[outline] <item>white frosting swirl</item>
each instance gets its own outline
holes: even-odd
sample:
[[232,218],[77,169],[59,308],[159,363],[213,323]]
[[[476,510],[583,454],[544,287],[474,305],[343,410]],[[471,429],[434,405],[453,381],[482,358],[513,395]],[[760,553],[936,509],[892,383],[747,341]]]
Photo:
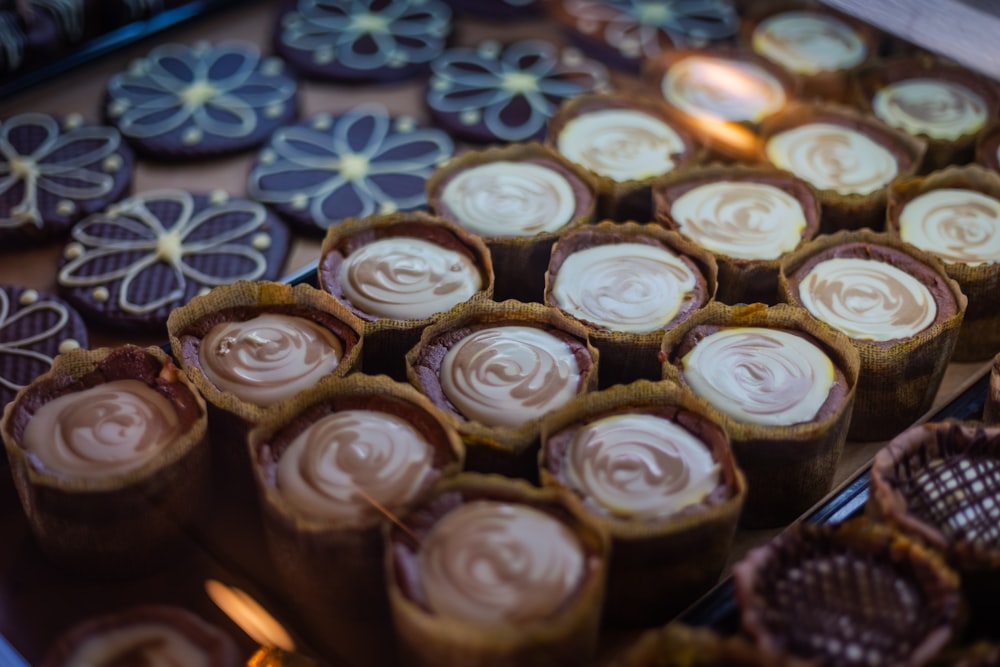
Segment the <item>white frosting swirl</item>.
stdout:
[[789,11],[774,15],[760,22],[752,34],[752,46],[755,51],[789,70],[803,74],[810,75],[825,71],[834,71],[852,68],[862,62],[867,54],[867,46],[859,34],[847,24],[832,16],[805,11]]
[[573,438],[566,456],[566,472],[569,485],[601,508],[613,514],[645,519],[668,517],[690,505],[699,503],[720,484],[719,467],[706,445],[682,427],[660,416],[645,414],[624,414],[601,418],[582,427]]
[[25,427],[22,445],[45,472],[66,477],[86,479],[101,479],[130,472],[149,462],[171,445],[184,432],[178,414],[168,399],[142,381],[128,379],[108,382],[86,389],[62,395],[42,405]]
[[361,519],[377,515],[379,505],[390,510],[397,509],[409,502],[432,481],[434,449],[411,424],[392,414],[359,409],[336,412],[317,420],[296,437],[282,453],[277,467],[277,489],[281,496],[295,509],[311,519],[336,521]]
[[682,359],[684,379],[695,392],[725,414],[741,422],[762,425],[786,426],[812,420],[826,401],[833,385],[835,372],[833,363],[821,349],[803,337],[777,329],[750,327],[724,328],[703,338]]
[[819,122],[805,124],[779,133],[771,137],[766,144],[767,157],[777,167],[790,171],[821,190],[834,190],[841,194],[868,194],[885,186],[897,176],[899,167],[896,159],[890,151],[859,131],[840,125]]
[[513,622],[525,623],[549,618],[558,612],[578,589],[586,572],[586,559],[582,544],[567,526],[550,515],[531,507],[487,500],[478,500],[465,503],[442,517],[425,538],[418,553],[418,569],[421,583],[430,608],[436,614],[473,623],[486,624]]
[[947,262],[977,265],[1000,262],[1000,200],[976,191],[961,189],[936,189],[916,197],[905,205],[899,215],[900,236],[904,241],[936,255]]
[[890,125],[902,129],[912,134],[923,134],[935,139],[954,140],[964,135],[978,132],[988,120],[988,109],[984,99],[963,85],[946,80],[927,78],[914,78],[892,83],[879,90],[872,99],[873,114]]
[[441,201],[461,226],[482,235],[506,237],[529,236],[544,232],[554,232],[572,221],[577,205],[575,192],[568,179],[556,170],[531,162],[497,161],[465,169],[447,182],[442,191]]
[[695,273],[679,257],[665,248],[641,243],[609,243],[586,248],[573,253],[566,258],[555,277],[551,293],[558,307],[574,316],[614,331],[633,332],[649,332],[662,328],[674,319],[685,301],[690,300],[697,283]]
[[733,121],[749,121],[756,122],[778,111],[785,106],[787,100],[784,88],[779,80],[759,65],[750,62],[711,56],[698,55],[684,58],[670,66],[661,83],[662,96],[672,105],[693,116]]
[[342,343],[331,331],[306,318],[270,313],[264,313],[248,320],[225,322],[216,325],[204,336],[199,349],[199,360],[206,377],[221,390],[232,393],[242,400],[261,406],[266,406],[288,398],[313,385],[337,367],[344,352]]
[[670,213],[682,234],[711,252],[739,259],[760,260],[775,259],[797,247],[807,223],[803,209],[798,199],[779,188],[769,184],[741,181],[720,181],[700,185],[684,193],[671,204]]
[[844,257],[828,259],[817,263],[799,284],[799,297],[802,303],[814,316],[855,339],[881,341],[912,337],[927,328],[937,316],[937,303],[928,288],[911,275],[885,262],[869,259]]
[[174,628],[163,624],[149,622],[131,624],[126,627],[110,629],[84,641],[64,663],[65,667],[112,667],[128,665],[140,665],[144,667],[212,667],[212,661],[204,648]]
[[641,111],[629,109],[602,109],[577,116],[566,123],[557,139],[558,150],[570,160],[596,173],[617,181],[644,180],[669,172],[675,167],[675,156],[685,152],[686,146],[679,134],[662,120]]
[[419,238],[403,237],[392,237],[378,240],[367,244],[348,255],[340,266],[338,278],[346,298],[361,311],[379,317],[401,319],[421,319],[445,311],[471,298],[482,286],[481,277],[473,262],[466,255]]
[[474,331],[451,347],[443,358],[440,374],[441,386],[446,396],[464,416],[490,426],[517,427],[561,406],[578,393],[580,386],[581,370],[572,349],[563,340],[541,329],[527,326],[506,325]]

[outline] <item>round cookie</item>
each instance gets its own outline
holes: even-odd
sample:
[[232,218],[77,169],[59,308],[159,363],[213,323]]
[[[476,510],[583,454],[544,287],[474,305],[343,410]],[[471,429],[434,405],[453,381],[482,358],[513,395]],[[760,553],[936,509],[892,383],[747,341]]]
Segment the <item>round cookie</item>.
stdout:
[[304,75],[319,79],[351,81],[389,81],[403,79],[425,70],[428,63],[442,52],[451,29],[451,8],[441,0],[299,0],[293,9],[282,15],[275,28],[274,41],[275,50]]
[[131,151],[114,128],[102,126],[85,126],[79,114],[71,114],[61,121],[47,114],[25,113],[0,121],[0,245],[47,241],[65,234],[73,224],[121,197],[131,184],[133,157]]
[[262,144],[274,130],[289,122],[297,113],[297,83],[284,70],[284,63],[276,58],[262,59],[255,45],[240,41],[226,41],[215,44],[200,42],[193,46],[166,44],[156,47],[146,57],[134,61],[127,70],[114,76],[108,84],[105,113],[110,123],[116,126],[137,151],[160,159],[180,159],[233,153]]
[[170,189],[145,192],[122,201],[84,220],[73,229],[70,243],[66,246],[57,278],[61,294],[94,323],[125,330],[161,332],[171,310],[210,288],[241,280],[273,280],[280,274],[290,238],[286,227],[258,203],[242,199],[230,199],[226,193],[194,194],[179,190]]
[[315,235],[346,218],[417,209],[426,205],[425,182],[435,168],[453,156],[454,144],[446,132],[433,128],[418,127],[410,117],[392,118],[382,105],[361,105],[336,117],[323,113],[275,132],[267,148],[261,152],[249,175],[248,192],[252,198],[267,204],[303,232]]

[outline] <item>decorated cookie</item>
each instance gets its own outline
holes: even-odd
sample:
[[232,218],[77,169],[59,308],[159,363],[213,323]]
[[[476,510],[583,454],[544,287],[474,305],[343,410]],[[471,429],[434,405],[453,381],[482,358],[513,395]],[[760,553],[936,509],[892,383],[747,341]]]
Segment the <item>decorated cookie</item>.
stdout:
[[261,205],[251,201],[232,198],[220,191],[205,195],[170,189],[138,194],[84,220],[73,229],[71,242],[66,246],[57,279],[62,294],[92,322],[127,330],[160,331],[172,309],[211,288],[241,280],[271,280],[279,275],[288,245],[288,229]]
[[119,198],[131,184],[133,155],[114,128],[101,126],[85,126],[79,114],[73,114],[60,121],[51,116],[38,113],[26,113],[0,121],[0,242],[45,241],[65,234],[71,225]]
[[251,197],[269,205],[305,233],[317,234],[346,218],[417,209],[426,204],[425,182],[437,166],[448,160],[454,151],[453,142],[445,132],[432,128],[418,127],[410,117],[391,118],[384,107],[372,104],[359,106],[338,116],[321,113],[295,125],[282,128],[274,133],[268,146],[259,156],[249,175],[248,191]]
[[58,54],[60,47],[58,29],[53,19],[47,15],[38,15],[32,22],[25,21],[22,15],[11,6],[14,3],[4,3],[0,12],[0,81],[15,77],[21,73],[53,60]]
[[561,49],[550,43],[539,40],[526,40],[505,47],[491,41],[481,43],[478,48],[453,48],[431,63],[433,75],[427,94],[427,104],[432,114],[456,136],[472,141],[516,141],[542,138],[547,121],[562,102],[578,94],[607,88],[608,72],[601,63],[582,57],[576,49]]
[[228,41],[215,44],[200,42],[191,47],[178,44],[165,44],[154,49],[144,58],[137,60],[125,71],[114,76],[108,84],[105,115],[139,151],[158,158],[184,158],[223,154],[247,149],[263,143],[274,130],[290,121],[296,113],[296,83],[284,70],[283,62],[275,58],[262,59],[256,47],[248,42]]
[[284,14],[275,30],[275,49],[302,73],[314,78],[354,81],[385,81],[402,79],[426,69],[428,63],[441,54],[451,30],[451,8],[441,0],[299,0],[294,10]]
[[11,286],[0,286],[0,409],[10,401],[18,390],[32,382],[36,377],[49,370],[53,359],[57,354],[88,345],[87,332],[83,321],[77,312],[62,300],[35,290]]

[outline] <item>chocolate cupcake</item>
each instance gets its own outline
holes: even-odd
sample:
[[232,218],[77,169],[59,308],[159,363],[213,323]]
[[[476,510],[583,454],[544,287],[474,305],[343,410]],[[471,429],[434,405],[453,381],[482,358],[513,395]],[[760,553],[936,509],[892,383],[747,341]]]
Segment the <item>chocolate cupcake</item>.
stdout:
[[651,220],[650,201],[650,188],[654,179],[671,171],[696,163],[701,158],[698,147],[670,110],[659,100],[639,96],[607,93],[580,95],[561,106],[550,122],[546,141],[568,159],[592,172],[596,178],[600,199],[599,214],[603,217],[616,220]]
[[815,317],[847,335],[860,355],[861,369],[849,438],[859,440],[887,439],[913,423],[930,409],[957,341],[967,302],[956,281],[949,279],[939,260],[892,236],[867,229],[818,237],[785,259],[779,283],[785,300],[804,307]]
[[501,302],[481,301],[464,304],[439,321],[426,328],[419,343],[406,354],[407,378],[438,406],[458,419],[458,428],[467,447],[467,470],[494,472],[537,479],[537,450],[541,417],[597,385],[597,351],[588,343],[586,329],[553,308],[511,301]]
[[611,662],[611,667],[770,667],[770,663],[742,635],[724,636],[712,629],[690,626],[680,622],[672,622],[662,627],[646,631]]
[[764,122],[761,128],[764,158],[778,168],[787,170],[811,184],[817,191],[823,210],[821,233],[831,233],[838,230],[868,227],[878,230],[883,228],[888,186],[897,179],[912,176],[920,169],[926,145],[919,139],[845,107],[826,105],[796,105]]
[[560,233],[580,227],[593,219],[596,202],[596,190],[592,178],[582,169],[547,147],[535,142],[512,146],[467,152],[435,171],[427,183],[427,197],[430,208],[443,218],[468,231],[484,238],[490,250],[497,279],[497,299],[515,298],[524,301],[541,301],[545,270],[552,245]]
[[[468,474],[443,481],[416,509],[388,528],[386,569],[390,604],[404,664],[426,667],[469,663],[486,667],[520,667],[526,665],[586,665],[594,658],[606,576],[609,545],[607,535],[584,514],[572,497],[550,489],[538,489],[518,480]],[[512,568],[511,554],[516,554],[517,566]]]
[[732,307],[712,303],[663,336],[662,353],[664,379],[684,384],[718,411],[730,437],[737,463],[747,476],[749,491],[742,519],[745,526],[766,527],[783,525],[799,516],[830,490],[851,420],[860,362],[848,339],[811,318],[805,310],[784,305],[767,307],[762,304]]
[[392,657],[393,644],[382,631],[389,623],[383,568],[382,525],[415,504],[435,482],[460,470],[465,450],[451,422],[412,387],[385,379],[356,374],[350,377],[333,379],[269,410],[248,436],[254,475],[261,504],[267,545],[284,595],[319,639],[326,636],[325,629],[336,625],[340,630],[329,649],[357,664],[368,662],[383,664]]
[[546,275],[545,304],[557,308],[586,326],[590,340],[601,353],[600,385],[604,387],[641,379],[660,379],[657,357],[663,332],[670,329],[711,300],[715,290],[716,265],[706,252],[657,226],[606,221],[596,225],[564,234],[554,246]]
[[988,424],[1000,424],[1000,352],[994,358],[989,373],[988,387],[983,410],[983,421]]
[[365,347],[364,372],[371,375],[384,373],[400,380],[405,380],[404,354],[418,341],[423,328],[453,307],[472,298],[491,298],[493,291],[493,273],[490,252],[481,239],[441,219],[419,211],[347,220],[329,229],[321,250],[318,272],[320,286],[343,303],[365,322]]
[[1000,347],[1000,306],[994,298],[1000,286],[1000,175],[973,164],[962,167],[952,167],[926,176],[896,183],[891,187],[887,212],[887,230],[909,244],[941,259],[948,276],[955,280],[969,301],[952,359],[956,361],[989,360]]
[[604,617],[609,622],[646,626],[669,619],[711,588],[717,581],[727,560],[746,492],[746,482],[733,459],[728,438],[716,416],[692,395],[674,384],[639,382],[581,396],[543,419],[539,463],[543,485],[564,489],[577,495],[588,512],[607,530],[613,540]]
[[773,305],[779,301],[778,280],[780,261],[784,256],[815,236],[820,226],[821,209],[816,193],[808,183],[786,172],[768,167],[711,165],[692,169],[665,177],[653,186],[653,197],[656,220],[712,254],[718,265],[719,284],[715,299],[729,304],[761,302]]
[[206,502],[209,478],[209,452],[206,440],[206,406],[201,396],[161,349],[128,347],[70,351],[55,358],[51,369],[22,390],[4,411],[2,434],[16,488],[31,529],[46,556],[61,565],[90,572],[119,575],[155,567]]
[[861,519],[844,524],[816,525],[797,523],[767,544],[752,551],[732,569],[742,627],[771,664],[820,664],[850,667],[866,665],[926,666],[956,634],[961,605],[957,576],[937,554],[882,525]]

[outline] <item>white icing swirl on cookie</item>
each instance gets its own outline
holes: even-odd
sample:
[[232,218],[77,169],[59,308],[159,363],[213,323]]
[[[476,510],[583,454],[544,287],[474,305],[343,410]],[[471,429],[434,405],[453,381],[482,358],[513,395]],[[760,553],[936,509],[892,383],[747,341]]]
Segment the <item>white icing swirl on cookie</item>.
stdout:
[[671,204],[670,213],[682,234],[712,252],[739,259],[762,260],[775,259],[797,247],[807,224],[800,201],[780,188],[768,184],[744,181],[719,181],[698,186],[684,193]]
[[923,134],[935,139],[954,140],[967,134],[978,132],[988,120],[988,109],[984,99],[962,84],[940,79],[926,78],[913,78],[889,84],[876,93],[871,102],[874,114],[889,125],[900,128],[912,134]]
[[912,337],[927,328],[937,316],[937,303],[928,288],[911,275],[885,262],[863,258],[844,257],[822,260],[812,268],[799,285],[799,297],[802,303],[814,316],[855,339],[881,341]]
[[663,247],[631,242],[602,244],[575,252],[566,258],[555,277],[552,290],[553,299],[561,309],[579,318],[615,331],[632,332],[648,332],[662,328],[673,320],[684,303],[692,298],[697,283],[694,271],[676,255]]
[[377,508],[398,509],[415,498],[418,493],[428,486],[434,477],[434,449],[413,426],[401,418],[389,413],[358,409],[335,412],[316,421],[299,434],[282,453],[278,462],[277,491],[294,509],[312,520],[351,521],[378,516]]
[[668,517],[690,505],[699,503],[720,484],[719,468],[705,444],[683,428],[663,417],[647,414],[623,414],[603,418],[585,425],[574,436],[566,455],[566,474],[570,486],[605,511],[621,516],[648,519]]
[[570,160],[601,175],[617,181],[640,180],[651,178],[671,171],[676,166],[675,157],[685,152],[686,146],[679,134],[664,121],[638,110],[612,108],[588,112],[569,120],[562,129],[557,139],[558,150]]
[[80,479],[102,479],[136,470],[159,455],[181,435],[183,428],[176,410],[169,400],[141,380],[128,379],[112,381],[60,396],[42,405],[25,427],[22,445],[41,470],[54,475]]
[[401,319],[421,319],[445,311],[471,298],[482,286],[482,279],[475,265],[466,255],[422,239],[409,237],[390,237],[369,243],[349,254],[340,266],[338,278],[346,298],[361,311],[379,317]]
[[480,624],[511,622],[522,623],[546,619],[559,612],[579,587],[586,572],[586,559],[582,544],[567,526],[549,514],[527,506],[487,500],[478,500],[465,503],[442,517],[423,541],[417,558],[420,581],[431,611],[442,616]]
[[900,236],[905,241],[936,255],[947,262],[974,265],[1000,262],[1000,200],[976,191],[961,189],[938,189],[923,194],[913,199],[905,205],[899,215]]
[[833,190],[841,194],[869,194],[885,186],[897,176],[900,169],[896,159],[890,151],[861,132],[847,127],[830,123],[817,122],[805,124],[776,134],[766,142],[767,157],[775,166],[792,172],[821,190]]
[[825,71],[833,71],[849,69],[861,63],[867,55],[867,46],[859,34],[847,24],[832,16],[805,11],[790,11],[777,14],[762,21],[755,29],[752,36],[752,47],[756,52],[794,72],[809,75]]
[[213,663],[205,648],[177,630],[165,624],[145,622],[105,631],[84,641],[63,664],[67,667],[113,667],[124,664],[150,667],[211,667]]
[[199,350],[199,360],[205,376],[219,389],[233,394],[242,400],[261,406],[266,406],[288,398],[313,385],[337,367],[344,353],[342,342],[329,330],[306,318],[270,313],[264,313],[248,320],[223,322],[212,327],[202,340]]
[[488,236],[516,237],[556,231],[570,222],[575,214],[577,203],[573,187],[564,175],[540,164],[525,162],[497,161],[463,170],[448,182],[442,190],[441,201],[460,225],[476,233]]
[[566,342],[541,329],[527,326],[506,325],[478,330],[470,334],[451,347],[443,358],[440,373],[441,386],[446,396],[464,416],[490,426],[517,427],[563,405],[579,392],[581,371],[573,351]]
[[693,116],[734,121],[758,121],[778,111],[785,106],[787,99],[784,88],[779,80],[766,70],[755,63],[705,55],[697,55],[684,58],[670,66],[661,83],[662,93],[667,102]]
[[725,414],[741,422],[762,425],[785,426],[813,420],[826,401],[834,381],[834,367],[828,356],[814,344],[800,336],[777,329],[753,327],[722,328],[700,340],[682,359],[684,379],[695,392]]

